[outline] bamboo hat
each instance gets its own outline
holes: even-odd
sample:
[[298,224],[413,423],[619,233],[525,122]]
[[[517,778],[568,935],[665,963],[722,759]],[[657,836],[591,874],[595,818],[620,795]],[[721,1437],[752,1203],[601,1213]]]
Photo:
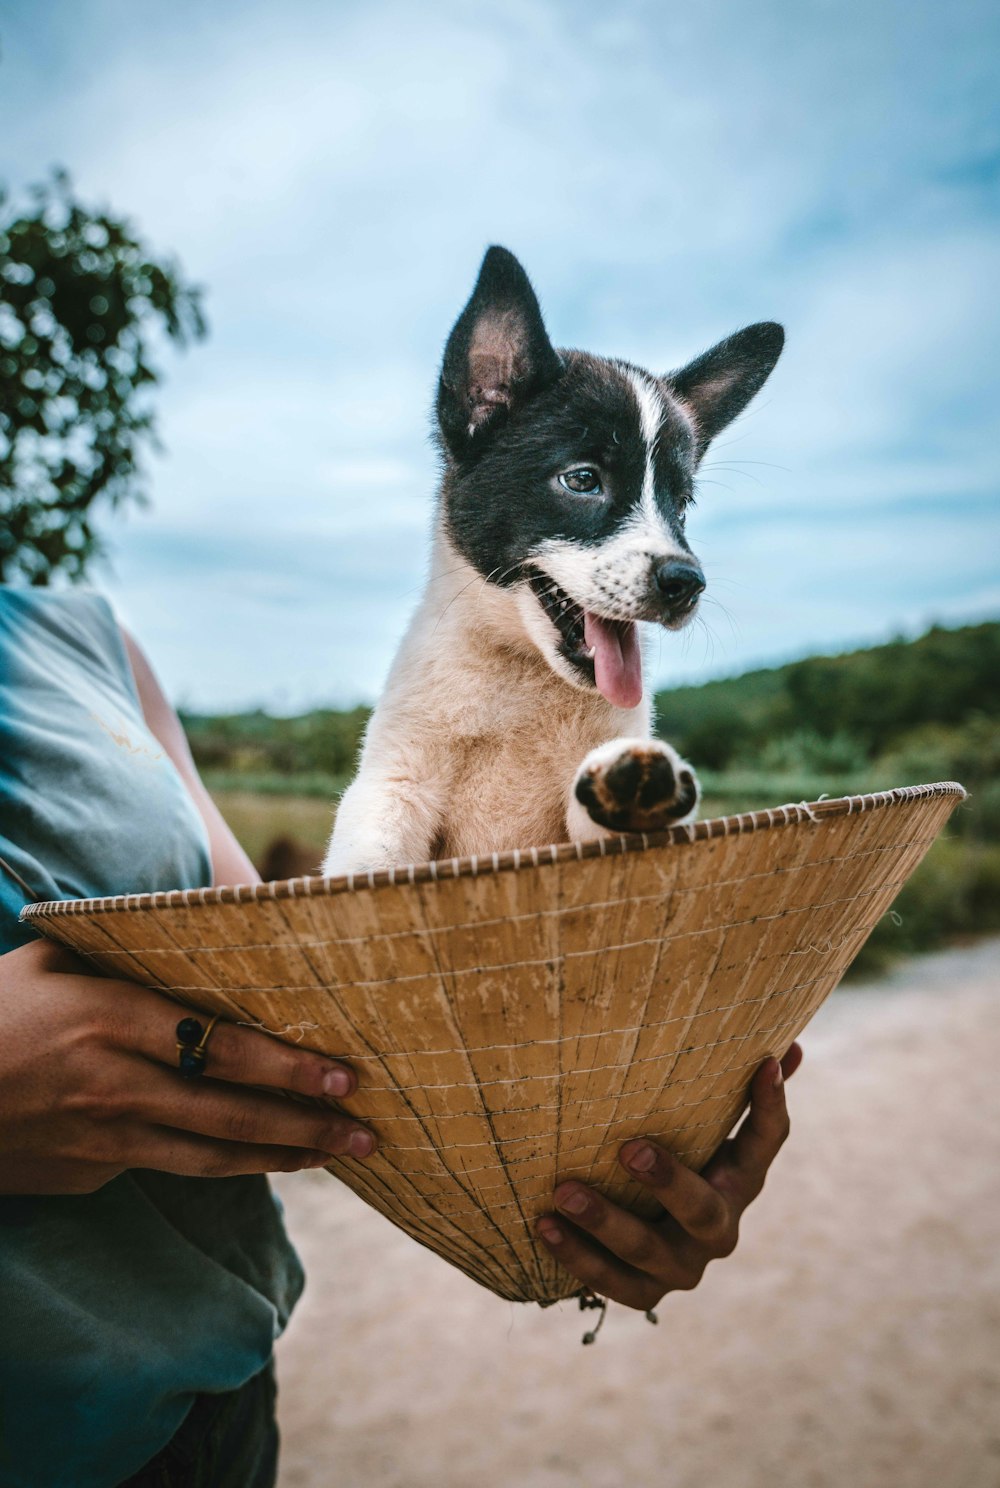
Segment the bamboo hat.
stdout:
[[781,1056],[837,982],[965,793],[957,783],[942,783],[710,820],[660,834],[454,860],[348,877],[29,905],[22,914],[42,933],[90,957],[103,971],[165,990],[190,1007],[234,1019],[352,1063],[360,1077],[358,1093],[344,1106],[378,1131],[379,1152],[365,1163],[334,1158],[329,1169],[406,1232],[503,1298],[551,1302],[578,1289],[531,1234],[534,1218],[549,1209],[556,1180],[578,1177],[641,1214],[656,1210],[615,1159],[622,1141],[642,1133],[660,1140],[695,1170],[704,1164],[741,1114],[753,1072],[768,1055]]

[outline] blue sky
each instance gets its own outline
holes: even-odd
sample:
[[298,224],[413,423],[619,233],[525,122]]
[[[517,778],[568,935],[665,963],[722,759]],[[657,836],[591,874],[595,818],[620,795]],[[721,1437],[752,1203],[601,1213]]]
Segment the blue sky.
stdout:
[[704,626],[654,646],[655,680],[666,685],[1000,612],[999,411],[1000,10],[990,2],[715,0],[684,7],[655,0],[507,0],[501,8],[439,0],[134,5],[125,0],[9,0],[0,7],[0,175],[16,187],[63,163],[85,198],[121,210],[207,289],[211,340],[182,357],[167,354],[159,423],[168,454],[153,464],[152,509],[107,526],[114,566],[98,575],[179,701],[211,710],[259,703],[278,709],[374,698],[422,581],[436,472],[427,419],[441,347],[490,241],[510,246],[530,270],[554,340],[669,370],[744,322],[777,317],[788,327],[788,349],[761,397],[709,454],[689,532],[710,579]]

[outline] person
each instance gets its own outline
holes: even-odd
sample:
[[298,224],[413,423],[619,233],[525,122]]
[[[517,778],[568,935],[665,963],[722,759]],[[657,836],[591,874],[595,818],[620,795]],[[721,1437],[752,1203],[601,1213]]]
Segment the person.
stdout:
[[[231,1488],[265,1488],[275,1481],[277,1453],[272,1348],[303,1288],[303,1273],[264,1175],[322,1166],[337,1154],[366,1160],[378,1136],[334,1107],[358,1086],[350,1067],[229,1022],[211,1031],[204,1077],[185,1081],[178,1070],[178,1005],[159,992],[98,975],[17,920],[26,898],[89,897],[258,879],[199,778],[181,727],[139,646],[118,628],[108,602],[94,593],[0,587],[0,1280],[0,1481],[8,1488]],[[641,1221],[578,1182],[556,1187],[552,1212],[537,1220],[538,1237],[581,1283],[604,1296],[647,1311],[669,1290],[695,1286],[709,1261],[733,1250],[740,1214],[758,1192],[789,1127],[783,1085],[801,1058],[794,1045],[780,1065],[771,1059],[754,1076],[748,1116],[701,1176],[690,1172],[652,1141],[626,1142],[620,1160],[660,1199],[662,1220]],[[316,1098],[310,1105],[285,1099],[284,1090]]]

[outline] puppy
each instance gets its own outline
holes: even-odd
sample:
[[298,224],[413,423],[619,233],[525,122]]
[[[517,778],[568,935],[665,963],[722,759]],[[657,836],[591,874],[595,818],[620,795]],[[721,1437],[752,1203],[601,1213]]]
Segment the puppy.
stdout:
[[474,291],[447,341],[437,394],[436,422],[443,463],[429,580],[366,732],[358,773],[340,804],[322,872],[335,874],[665,827],[694,817],[700,792],[694,771],[670,745],[653,739],[649,687],[644,683],[640,623],[678,630],[691,620],[706,582],[684,532],[696,470],[710,441],[742,410],[768,377],[783,347],[782,327],[768,321],[737,332],[677,372],[658,377],[625,362],[551,346],[533,288],[519,262],[502,247],[487,251]]

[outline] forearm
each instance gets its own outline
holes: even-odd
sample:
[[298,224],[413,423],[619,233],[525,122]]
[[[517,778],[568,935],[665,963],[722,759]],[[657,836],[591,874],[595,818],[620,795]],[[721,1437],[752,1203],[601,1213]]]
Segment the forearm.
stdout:
[[431,856],[441,819],[441,804],[433,781],[420,777],[418,772],[363,769],[339,802],[332,837],[323,864],[323,874],[331,875],[363,871],[426,861]]
[[205,824],[210,843],[214,885],[260,883],[260,874],[238,841],[201,779],[192,763],[192,775],[183,777]]

